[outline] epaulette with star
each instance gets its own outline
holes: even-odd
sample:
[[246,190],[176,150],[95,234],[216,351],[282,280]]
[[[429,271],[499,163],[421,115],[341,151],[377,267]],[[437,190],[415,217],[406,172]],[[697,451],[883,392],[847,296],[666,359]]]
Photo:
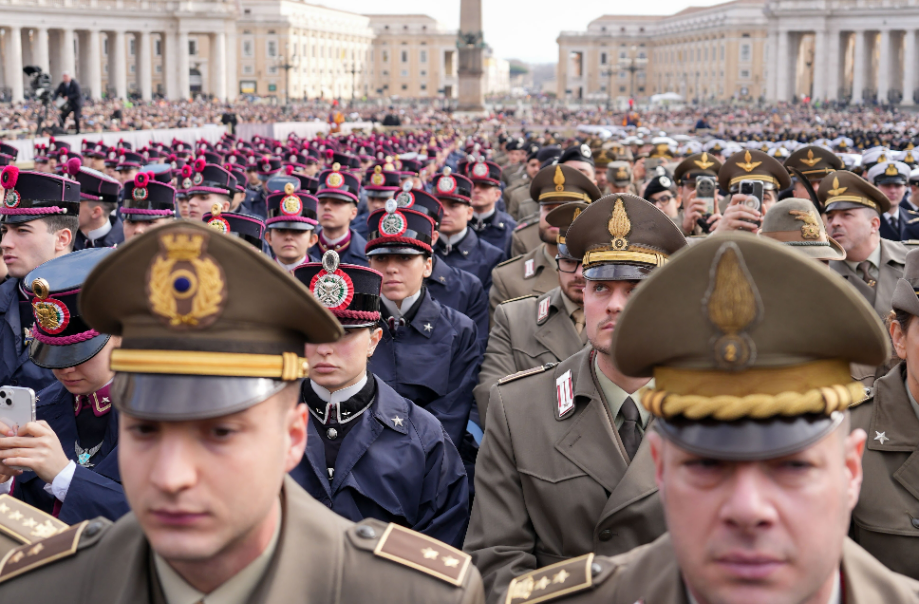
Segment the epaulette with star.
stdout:
[[436,539],[395,524],[390,523],[374,549],[374,555],[414,569],[456,586],[462,586],[471,565],[471,556]]
[[0,532],[23,544],[30,544],[34,542],[54,535],[68,528],[69,525],[46,513],[7,494],[2,494],[0,498]]
[[594,562],[594,554],[590,553],[529,572],[513,579],[508,587],[505,604],[535,604],[553,600],[591,588],[594,584],[594,577],[603,570]]

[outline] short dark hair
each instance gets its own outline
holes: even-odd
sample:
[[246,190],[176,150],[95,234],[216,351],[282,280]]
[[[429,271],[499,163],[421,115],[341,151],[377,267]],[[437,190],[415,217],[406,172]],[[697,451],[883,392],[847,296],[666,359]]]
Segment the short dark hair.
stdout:
[[72,236],[71,241],[75,241],[77,231],[79,227],[79,219],[77,215],[52,215],[38,219],[46,224],[49,232],[53,234],[65,229],[69,230]]
[[111,215],[115,210],[117,206],[116,202],[100,201],[86,201],[82,202],[92,204],[93,207],[98,207],[102,208],[105,215]]

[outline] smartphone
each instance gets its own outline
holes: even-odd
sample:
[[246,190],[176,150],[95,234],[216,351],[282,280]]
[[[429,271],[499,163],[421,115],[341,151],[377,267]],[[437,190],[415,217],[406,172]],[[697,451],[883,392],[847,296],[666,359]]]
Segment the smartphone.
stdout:
[[708,176],[704,177],[696,177],[696,198],[705,202],[706,206],[705,214],[711,215],[714,211],[714,200],[716,188],[714,178]]
[[762,181],[748,180],[744,180],[740,182],[740,188],[739,193],[748,197],[744,204],[758,211],[761,211],[764,190]]
[[[36,413],[36,394],[31,388],[8,386],[2,386],[0,390],[0,421],[16,431],[27,423],[35,421]],[[27,471],[31,468],[9,466],[13,469]]]

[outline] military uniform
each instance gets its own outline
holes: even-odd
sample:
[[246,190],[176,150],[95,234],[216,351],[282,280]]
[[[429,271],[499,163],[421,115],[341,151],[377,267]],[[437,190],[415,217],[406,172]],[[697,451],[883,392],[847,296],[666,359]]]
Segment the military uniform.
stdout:
[[522,255],[537,248],[542,242],[539,236],[538,226],[539,224],[539,214],[537,212],[524,217],[520,220],[512,235],[509,256],[514,257]]
[[505,301],[529,295],[540,295],[558,286],[557,268],[553,257],[550,259],[546,244],[541,242],[539,246],[523,255],[515,257],[496,266],[492,273],[492,287],[489,293],[489,313],[492,317],[498,305]]
[[[500,250],[506,250],[509,245],[512,234],[517,223],[511,216],[495,206],[488,215],[484,217],[474,214],[467,226],[474,230],[481,240],[491,244]],[[473,184],[494,187],[500,187],[501,168],[491,162],[479,161],[467,165],[467,176]],[[524,169],[523,174],[527,175]]]
[[492,283],[491,275],[492,269],[506,258],[503,251],[480,239],[473,229],[467,226],[466,233],[460,240],[453,244],[447,243],[446,237],[440,236],[435,247],[435,253],[445,262],[454,268],[465,271],[479,278],[486,293],[490,291]]
[[425,280],[425,285],[434,300],[463,314],[471,319],[476,326],[478,338],[484,348],[487,341],[489,330],[489,316],[487,300],[480,280],[475,276],[465,271],[454,268],[435,255],[432,259],[432,275]]
[[67,528],[68,524],[56,518],[7,494],[0,494],[0,561],[13,549],[21,546],[30,544],[53,535]]

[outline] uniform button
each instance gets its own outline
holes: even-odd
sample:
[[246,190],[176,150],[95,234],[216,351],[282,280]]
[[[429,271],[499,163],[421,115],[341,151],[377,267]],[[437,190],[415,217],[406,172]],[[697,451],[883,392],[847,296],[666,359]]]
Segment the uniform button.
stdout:
[[591,572],[592,576],[596,576],[602,572],[602,568],[600,564],[594,562],[591,566]]
[[612,539],[613,535],[612,531],[608,529],[604,529],[606,530],[601,531],[599,535],[599,540],[602,541],[608,541]]
[[327,431],[327,436],[330,440],[334,440],[337,438],[338,434],[337,430],[334,428],[329,428]]
[[85,532],[86,537],[92,537],[99,533],[102,528],[102,523],[98,521],[93,521],[86,527]]
[[370,539],[375,538],[376,534],[373,528],[369,526],[365,525],[361,525],[357,527],[356,532],[358,536],[366,539]]
[[915,518],[911,518],[911,523],[913,527],[919,529],[919,519]]

